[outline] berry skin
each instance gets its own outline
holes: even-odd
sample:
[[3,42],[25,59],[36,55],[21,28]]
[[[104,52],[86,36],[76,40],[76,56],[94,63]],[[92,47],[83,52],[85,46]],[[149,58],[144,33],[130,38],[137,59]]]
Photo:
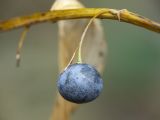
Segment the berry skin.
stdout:
[[99,74],[96,69],[92,66],[88,64],[83,64],[75,63],[77,64],[73,64],[69,65],[67,69],[61,73],[57,82],[57,85],[59,92],[64,98],[65,99],[71,102],[73,102],[78,104],[82,103],[86,103],[92,101],[98,97],[102,90],[103,86],[103,82]]

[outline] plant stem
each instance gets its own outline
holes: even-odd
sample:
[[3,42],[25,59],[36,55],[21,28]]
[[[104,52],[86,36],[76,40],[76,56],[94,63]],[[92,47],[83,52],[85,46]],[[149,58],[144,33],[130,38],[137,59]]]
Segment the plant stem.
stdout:
[[78,63],[82,63],[82,45],[86,34],[89,27],[95,18],[104,13],[108,11],[101,10],[103,11],[100,11],[99,13],[94,16],[93,17],[89,22],[85,28],[85,29],[82,34],[79,45],[78,52]]
[[[107,12],[104,14],[99,15],[97,18],[106,19],[110,19],[117,20],[119,19],[116,13],[120,10],[105,8],[81,8],[79,9],[61,10],[47,11],[49,12],[36,13],[28,16],[18,17],[7,20],[0,22],[0,31],[4,31],[9,30],[34,24],[43,22],[52,21],[57,22],[55,21],[61,20],[72,19],[87,18],[91,18],[103,10]],[[125,11],[121,13],[121,22],[125,22],[138,26],[142,27],[155,32],[160,33],[160,24],[153,21],[149,19],[134,13],[130,12],[127,10],[125,10]]]

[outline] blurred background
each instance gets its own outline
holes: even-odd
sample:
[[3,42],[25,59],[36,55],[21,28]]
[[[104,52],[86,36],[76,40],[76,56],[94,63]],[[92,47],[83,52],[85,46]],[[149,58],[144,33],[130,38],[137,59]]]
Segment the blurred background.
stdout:
[[[108,43],[108,56],[106,62],[106,68],[103,77],[105,84],[104,89],[101,95],[98,99],[91,103],[81,105],[79,109],[72,115],[72,120],[160,120],[160,35],[142,28],[125,23],[109,20],[102,20],[104,27],[106,39]],[[0,33],[0,120],[48,120],[52,111],[56,92],[56,80],[58,75],[57,56],[57,24],[47,23],[41,23],[43,24],[33,25],[27,35],[25,43],[22,52],[22,59],[20,68],[16,68],[15,53],[22,29],[18,29]],[[114,0],[82,0],[80,1],[88,7],[105,7],[121,9],[126,9],[145,16],[158,22],[160,22],[160,0],[124,0],[120,1]],[[17,16],[28,15],[36,12],[40,12],[49,10],[54,0],[43,0],[39,1],[35,0],[0,0],[0,20],[2,20]]]

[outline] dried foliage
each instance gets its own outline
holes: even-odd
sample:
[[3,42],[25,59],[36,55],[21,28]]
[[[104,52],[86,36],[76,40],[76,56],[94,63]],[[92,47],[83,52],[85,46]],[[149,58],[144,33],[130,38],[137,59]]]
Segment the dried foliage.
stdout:
[[[80,41],[80,39],[85,28],[88,23],[88,20],[70,20],[64,21],[64,20],[58,22],[59,32],[59,61],[59,70],[61,71],[66,67],[70,60],[74,52],[78,46]],[[102,73],[104,66],[104,60],[106,53],[106,42],[104,39],[103,30],[102,28],[99,20],[94,20],[86,34],[83,45],[82,52],[83,56],[82,57],[84,62],[87,63],[94,65],[98,70]],[[53,114],[51,120],[69,120],[71,114],[77,107],[77,105],[69,102],[65,100],[57,93],[57,99],[54,108]],[[75,0],[68,1],[64,0],[65,1],[61,0],[62,1],[56,1],[51,9],[51,10],[68,9],[78,8],[82,8],[83,6],[82,4]]]

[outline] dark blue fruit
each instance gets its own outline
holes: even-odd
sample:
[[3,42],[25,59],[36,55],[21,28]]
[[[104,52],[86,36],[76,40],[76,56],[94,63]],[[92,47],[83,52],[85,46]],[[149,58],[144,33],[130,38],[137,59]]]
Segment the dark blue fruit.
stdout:
[[92,66],[88,64],[76,64],[78,63],[69,65],[67,69],[61,73],[57,82],[58,89],[60,93],[66,100],[76,103],[86,103],[91,101],[97,98],[101,92],[101,91],[103,87],[103,82],[99,74],[96,69]]

